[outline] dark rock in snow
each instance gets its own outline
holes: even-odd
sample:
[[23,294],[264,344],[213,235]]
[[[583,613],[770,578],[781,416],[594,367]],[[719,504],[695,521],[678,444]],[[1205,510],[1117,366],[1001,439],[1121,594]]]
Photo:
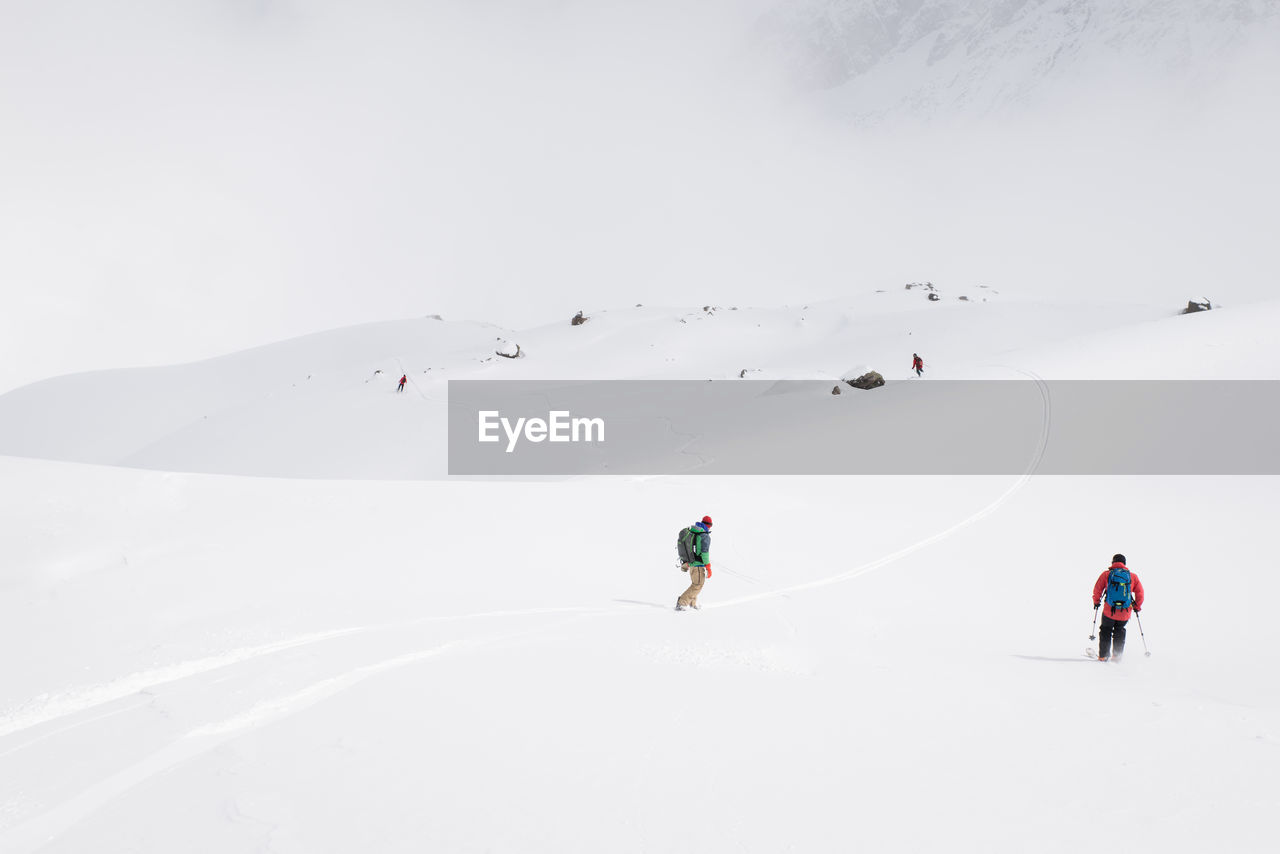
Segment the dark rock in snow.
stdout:
[[883,386],[885,382],[883,377],[879,372],[871,371],[851,380],[845,380],[849,385],[855,388],[867,390]]

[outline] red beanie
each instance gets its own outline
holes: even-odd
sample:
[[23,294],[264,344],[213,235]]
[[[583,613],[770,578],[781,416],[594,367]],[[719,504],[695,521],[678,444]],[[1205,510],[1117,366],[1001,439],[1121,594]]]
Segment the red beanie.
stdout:
[[701,521],[705,525],[709,527],[712,526],[712,520],[710,516],[704,516]]

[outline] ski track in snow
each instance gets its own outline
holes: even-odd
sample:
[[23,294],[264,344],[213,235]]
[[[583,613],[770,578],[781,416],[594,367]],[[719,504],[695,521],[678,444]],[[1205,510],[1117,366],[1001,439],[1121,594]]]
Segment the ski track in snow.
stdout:
[[33,852],[130,790],[187,761],[205,754],[242,733],[254,730],[289,717],[353,687],[371,677],[440,656],[451,648],[484,646],[550,630],[585,616],[598,616],[592,609],[567,608],[563,609],[534,609],[529,612],[498,612],[471,616],[484,617],[522,613],[581,613],[543,626],[466,642],[450,641],[353,668],[335,676],[325,678],[283,696],[259,701],[246,710],[218,722],[193,728],[158,751],[94,784],[68,799],[18,825],[0,831],[0,849],[9,854]]
[[262,645],[231,650],[221,654],[168,665],[136,673],[107,683],[72,689],[53,695],[41,695],[21,704],[0,718],[0,738],[56,720],[88,711],[155,687],[287,650],[365,631],[360,628],[347,628],[303,635],[294,638]]
[[[141,692],[146,699],[139,702],[119,708],[105,710],[99,713],[42,733],[22,743],[8,749],[0,753],[0,759],[13,754],[58,735],[112,716],[150,705],[153,700],[145,690]],[[98,705],[110,705],[109,701]]]
[[[406,628],[436,622],[574,613],[603,613],[599,608],[575,607],[522,609],[420,618],[405,622],[364,627],[353,627],[307,634],[263,645],[236,649],[221,654],[172,664],[136,673],[110,682],[70,689],[51,696],[43,694],[18,705],[0,717],[0,739],[65,718],[81,714],[160,686],[265,657],[280,652],[344,637]],[[22,749],[25,744],[0,753],[4,756]],[[25,743],[32,744],[46,736]]]
[[829,577],[754,594],[703,606],[708,609],[730,607],[807,590],[815,589],[840,583],[880,568],[947,538],[992,514],[1028,483],[1038,468],[1047,447],[1052,421],[1052,409],[1048,386],[1042,378],[1031,372],[1018,370],[1035,382],[1041,393],[1044,409],[1041,431],[1036,451],[1027,469],[1014,483],[992,502],[966,518],[945,529],[917,542],[882,557]]
[[204,754],[241,732],[262,726],[296,713],[353,686],[375,674],[392,670],[439,655],[456,643],[448,642],[440,646],[405,654],[373,664],[361,666],[335,677],[325,679],[285,696],[259,702],[246,711],[218,723],[195,728],[160,750],[97,783],[40,815],[12,829],[1,838],[6,852],[32,851],[136,786],[186,761]]
[[[372,627],[355,627],[315,633],[141,672],[120,680],[64,693],[53,698],[39,697],[0,720],[0,738],[89,711],[152,688],[262,658],[278,652],[344,637],[447,621],[543,615],[574,615],[534,629],[470,641],[450,641],[350,669],[279,697],[259,701],[243,711],[221,721],[194,728],[159,751],[89,787],[72,797],[0,835],[5,852],[31,852],[136,786],[243,733],[279,721],[349,689],[372,676],[433,658],[459,647],[497,643],[518,635],[549,631],[578,618],[614,616],[628,609],[573,606],[569,607],[514,610],[426,618]],[[1020,370],[1036,382],[1043,399],[1044,413],[1039,444],[1026,472],[992,502],[957,523],[897,551],[825,578],[752,594],[705,606],[709,609],[735,607],[841,583],[883,567],[938,542],[992,514],[1031,480],[1045,452],[1051,427],[1051,403],[1047,386],[1041,377]],[[642,651],[657,660],[803,674],[809,670],[804,660],[766,650],[747,654],[742,651],[717,648],[685,651],[655,646]],[[76,722],[37,737],[2,753],[2,757],[105,716],[131,711],[147,704],[136,704]]]
[[319,681],[288,695],[259,702],[244,712],[217,723],[199,727],[188,732],[184,737],[188,739],[224,735],[261,726],[305,708],[353,686],[373,674],[394,669],[439,655],[458,643],[451,640],[439,646],[400,655],[377,663],[359,666],[345,673]]

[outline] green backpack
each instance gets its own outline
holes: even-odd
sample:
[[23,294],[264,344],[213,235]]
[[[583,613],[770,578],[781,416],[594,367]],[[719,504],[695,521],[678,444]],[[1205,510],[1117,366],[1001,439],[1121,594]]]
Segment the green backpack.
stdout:
[[696,545],[696,539],[698,532],[694,531],[691,527],[686,527],[679,532],[677,542],[677,550],[679,559],[682,564],[697,562]]

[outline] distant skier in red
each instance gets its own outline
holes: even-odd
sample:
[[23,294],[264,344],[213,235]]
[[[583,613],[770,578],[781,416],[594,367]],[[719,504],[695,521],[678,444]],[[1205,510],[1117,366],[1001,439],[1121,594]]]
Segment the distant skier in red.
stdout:
[[402,375],[399,381],[397,391],[398,393],[403,391],[407,380],[407,375]]
[[921,376],[923,369],[923,359],[917,354],[913,354],[912,369],[916,372],[917,376]]

